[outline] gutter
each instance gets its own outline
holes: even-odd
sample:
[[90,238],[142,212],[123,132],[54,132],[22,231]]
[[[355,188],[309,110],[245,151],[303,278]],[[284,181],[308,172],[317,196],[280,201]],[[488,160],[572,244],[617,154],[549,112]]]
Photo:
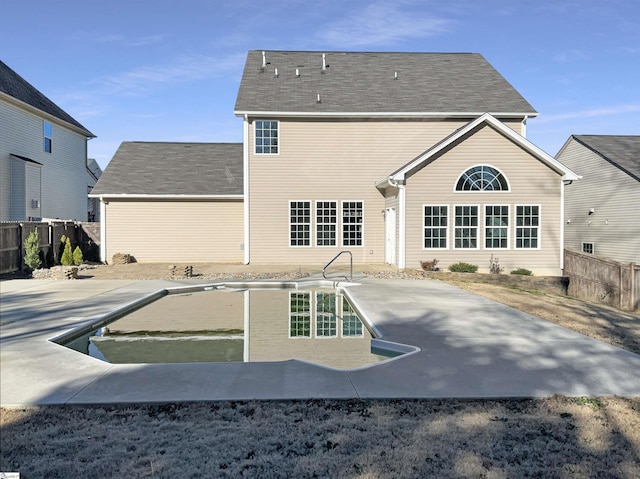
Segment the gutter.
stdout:
[[[412,118],[422,118],[426,117],[433,118],[475,118],[487,113],[486,111],[478,112],[324,112],[302,111],[252,111],[234,110],[235,116],[245,117],[249,116],[254,117],[309,117],[307,118],[320,117],[365,118],[377,117]],[[503,118],[520,118],[524,117],[531,118],[538,116],[538,112],[489,112],[492,116]]]

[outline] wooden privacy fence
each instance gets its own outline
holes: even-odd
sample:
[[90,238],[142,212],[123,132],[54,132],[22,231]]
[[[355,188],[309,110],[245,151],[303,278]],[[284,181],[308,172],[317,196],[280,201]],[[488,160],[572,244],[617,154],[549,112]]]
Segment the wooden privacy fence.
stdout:
[[608,305],[620,309],[632,311],[640,310],[640,265],[633,263],[622,263],[571,250],[565,248],[564,257],[564,275],[569,277],[568,294],[574,297]]
[[0,274],[14,272],[26,268],[23,262],[24,254],[24,242],[31,232],[37,229],[39,238],[40,248],[43,257],[53,263],[48,265],[59,264],[62,251],[60,247],[60,239],[62,235],[69,237],[73,248],[80,245],[85,261],[99,261],[99,224],[95,223],[65,222],[14,222],[0,223]]

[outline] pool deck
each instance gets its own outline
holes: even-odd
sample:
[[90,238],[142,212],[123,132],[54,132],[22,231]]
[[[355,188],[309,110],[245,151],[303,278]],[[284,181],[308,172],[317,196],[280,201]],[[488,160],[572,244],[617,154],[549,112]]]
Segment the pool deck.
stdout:
[[188,284],[183,281],[91,280],[64,281],[46,280],[13,280],[1,282],[0,373],[0,404],[4,406],[269,399],[344,398],[473,398],[542,397],[557,394],[573,396],[640,396],[640,355],[598,341],[449,285],[433,280],[383,280],[361,277],[348,291],[355,304],[386,340],[418,347],[419,352],[363,369],[348,371],[334,370],[294,360],[271,363],[218,363],[125,365],[109,364],[52,343],[49,339],[158,290]]

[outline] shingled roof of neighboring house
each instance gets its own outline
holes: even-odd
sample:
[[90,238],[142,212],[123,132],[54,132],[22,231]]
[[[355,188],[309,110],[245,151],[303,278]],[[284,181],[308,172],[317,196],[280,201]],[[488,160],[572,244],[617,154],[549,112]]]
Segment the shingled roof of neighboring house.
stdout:
[[574,139],[629,175],[640,181],[640,136],[593,135],[571,135]]
[[81,130],[88,137],[96,137],[92,133],[58,106],[9,67],[5,63],[0,60],[0,92],[4,93],[30,106],[48,114],[73,126]]
[[506,116],[510,114],[536,116],[537,112],[487,61],[482,55],[474,53],[392,53],[326,52],[323,59],[323,52],[265,51],[255,50],[248,53],[234,112],[239,115],[256,113],[327,114],[359,114],[390,115],[407,114],[475,116],[488,112],[495,116]]
[[235,196],[243,194],[243,145],[239,143],[186,143],[164,142],[123,142],[108,165],[93,189],[90,196],[216,196]]

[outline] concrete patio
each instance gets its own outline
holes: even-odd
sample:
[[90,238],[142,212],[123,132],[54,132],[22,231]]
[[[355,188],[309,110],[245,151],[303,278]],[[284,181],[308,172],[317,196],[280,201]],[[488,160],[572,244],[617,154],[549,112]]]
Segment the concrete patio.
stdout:
[[0,402],[2,406],[49,404],[78,404],[267,399],[344,398],[458,398],[539,397],[560,394],[572,396],[592,396],[605,395],[640,396],[640,356],[595,340],[438,281],[384,280],[361,277],[356,279],[358,285],[347,287],[351,299],[385,340],[418,347],[420,352],[362,369],[347,371],[334,370],[295,360],[267,363],[111,364],[81,354],[49,341],[53,337],[161,289],[193,283],[183,281],[91,280],[62,281],[44,280],[13,280],[1,282],[0,375]]

